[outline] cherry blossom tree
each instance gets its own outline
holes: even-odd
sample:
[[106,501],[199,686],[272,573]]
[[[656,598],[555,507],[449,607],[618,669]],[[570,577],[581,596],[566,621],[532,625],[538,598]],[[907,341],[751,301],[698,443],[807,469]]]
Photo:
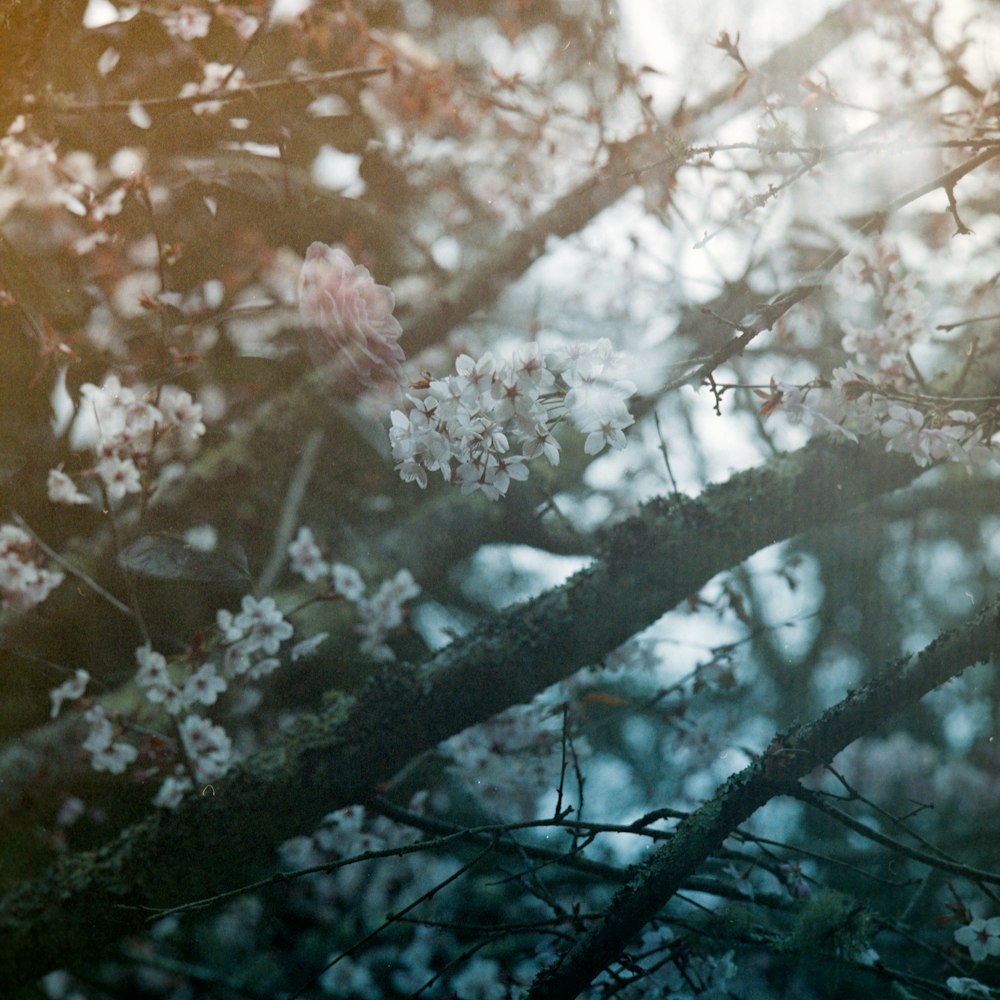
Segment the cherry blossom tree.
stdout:
[[0,3],[0,675],[2,679],[0,976],[6,995],[32,997],[795,997],[1000,995],[997,817],[997,463],[1000,447],[996,221],[999,96],[990,59],[1000,28],[989,0],[723,4],[359,2],[209,2],[130,5],[109,0]]

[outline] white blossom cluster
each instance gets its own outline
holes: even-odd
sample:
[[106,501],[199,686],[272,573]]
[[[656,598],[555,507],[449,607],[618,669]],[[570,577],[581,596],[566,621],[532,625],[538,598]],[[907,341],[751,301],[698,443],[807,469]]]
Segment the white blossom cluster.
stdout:
[[41,556],[30,534],[16,525],[5,523],[0,525],[0,607],[21,610],[28,610],[44,601],[48,596],[65,578],[61,571],[47,568],[43,565]]
[[[129,174],[99,168],[92,153],[81,150],[64,150],[38,137],[33,130],[31,117],[22,114],[13,119],[0,139],[0,221],[17,208],[44,211],[53,207],[62,208],[78,220],[86,219],[96,226],[79,244],[75,240],[73,246],[77,253],[84,253],[110,238],[101,222],[121,212],[126,190],[117,181]],[[125,158],[119,153],[113,159],[116,166],[121,167]]]
[[[237,37],[244,42],[249,40],[257,30],[260,23],[259,19],[235,5],[219,5],[212,11],[204,11],[192,4],[185,3],[174,9],[167,8],[157,13],[163,27],[168,33],[186,42],[190,42],[207,36],[214,20],[218,22],[225,21],[230,23]],[[206,78],[209,73],[206,66]]]
[[42,141],[32,137],[28,119],[23,115],[18,115],[0,138],[0,220],[17,206],[44,210],[51,206],[67,206],[75,200],[67,185],[60,175],[58,156],[55,143]]
[[[453,996],[502,999],[510,995],[500,963],[493,959],[471,959],[453,974],[447,967],[464,948],[448,929],[417,926],[407,946],[376,947],[346,958],[335,952],[317,984],[326,994],[379,1000],[390,986],[394,994],[441,998]],[[434,892],[462,863],[444,852],[415,852],[345,865],[327,873],[317,873],[309,876],[310,904],[317,915],[335,925],[348,906],[357,911],[359,924],[366,928],[381,925],[387,912],[397,912],[416,896],[426,893],[429,897],[422,916],[454,916],[457,899],[448,891]],[[281,846],[280,855],[285,868],[300,869],[364,856],[365,852],[407,847],[421,838],[418,831],[352,805],[327,815],[312,835],[292,838]],[[417,792],[409,804],[409,811],[419,814],[427,812],[427,792]]]
[[288,550],[291,568],[308,582],[324,582],[334,594],[355,605],[360,619],[357,630],[361,638],[360,651],[378,662],[391,662],[396,657],[386,640],[390,633],[401,626],[405,620],[405,604],[418,596],[421,590],[407,569],[399,570],[392,579],[384,581],[374,593],[367,596],[367,588],[359,572],[350,565],[326,560],[310,529],[303,525]]
[[779,405],[793,422],[802,422],[818,433],[840,435],[856,442],[859,436],[879,434],[886,442],[886,451],[909,455],[922,468],[939,461],[957,462],[971,468],[1000,457],[1000,447],[993,439],[995,428],[989,417],[961,407],[961,399],[927,396],[914,373],[909,351],[925,331],[924,322],[930,307],[910,276],[900,281],[891,266],[873,267],[840,282],[842,292],[854,288],[856,299],[864,294],[864,281],[880,289],[883,320],[873,329],[863,329],[846,322],[842,346],[853,358],[847,365],[834,369],[831,380],[820,379],[801,387],[772,380],[770,392],[757,391],[766,401],[761,411],[767,413]]
[[[248,594],[242,601],[239,614],[224,609],[217,611],[219,657],[207,658],[196,666],[185,662],[171,663],[147,643],[137,648],[135,680],[149,702],[159,706],[174,718],[183,759],[164,780],[154,800],[155,805],[172,808],[195,783],[206,784],[222,776],[233,763],[232,740],[224,728],[201,714],[201,709],[213,706],[234,680],[244,677],[256,681],[281,666],[280,649],[293,635],[293,628],[269,596],[259,600]],[[127,726],[119,720],[113,720],[100,705],[92,705],[83,715],[90,729],[82,745],[94,770],[120,774],[140,756],[134,744],[120,737]],[[51,692],[52,718],[57,717],[64,702],[82,699],[91,676],[84,670],[77,670],[73,676]],[[289,658],[293,661],[313,650],[327,637],[323,632],[291,647]]]
[[[204,785],[224,775],[233,762],[233,742],[225,728],[203,715],[235,681],[258,681],[279,668],[286,659],[293,662],[311,653],[328,637],[322,632],[288,646],[295,631],[271,597],[243,596],[239,611],[217,610],[215,636],[200,659],[170,662],[148,644],[136,648],[136,682],[147,700],[173,717],[182,759],[165,778],[153,801],[156,806],[173,808],[196,783]],[[309,581],[324,581],[332,592],[356,605],[359,617],[360,650],[378,661],[390,661],[394,655],[386,640],[389,633],[403,624],[405,604],[420,592],[410,573],[403,569],[369,596],[359,572],[349,565],[325,561],[308,528],[303,527],[289,549],[293,568]],[[83,746],[95,770],[119,774],[138,759],[139,749],[123,736],[128,722],[109,716],[101,705],[92,705],[83,715],[89,727]],[[50,692],[53,718],[57,717],[64,703],[81,700],[91,676],[84,670],[77,670],[72,677]],[[0,529],[0,540],[6,534],[22,548],[31,544],[30,536],[9,525]]]
[[85,712],[84,717],[89,727],[88,735],[81,746],[89,754],[91,765],[96,771],[120,774],[138,758],[138,750],[132,743],[117,738],[121,734],[121,727],[116,725],[100,705],[94,705]]
[[553,432],[557,424],[567,421],[586,436],[585,452],[593,456],[605,447],[624,448],[624,430],[634,422],[625,401],[636,392],[636,386],[621,377],[621,358],[606,338],[591,344],[558,345],[545,354],[535,342],[520,347],[509,362],[486,352],[478,361],[464,354],[457,359],[455,374],[419,384],[407,397],[410,408],[391,412],[390,443],[400,477],[426,488],[428,472],[440,472],[445,481],[460,485],[463,493],[481,492],[493,501],[506,494],[511,481],[528,479],[528,461],[542,455],[554,466],[560,461],[560,446]]
[[[140,493],[143,488],[142,472],[149,466],[154,449],[171,438],[193,441],[205,433],[201,407],[188,392],[173,385],[163,385],[155,392],[155,402],[131,388],[123,386],[116,375],[108,375],[101,386],[86,382],[80,390],[82,400],[77,425],[77,434],[88,442],[95,455],[95,465],[84,474],[99,479],[104,495],[111,501],[119,501],[127,495]],[[50,471],[47,484],[49,500],[70,505],[92,503],[91,499],[61,467]]]

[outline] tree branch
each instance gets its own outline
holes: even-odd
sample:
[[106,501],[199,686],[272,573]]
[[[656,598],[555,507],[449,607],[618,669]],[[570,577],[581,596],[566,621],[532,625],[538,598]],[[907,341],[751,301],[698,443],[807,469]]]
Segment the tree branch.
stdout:
[[705,584],[711,577],[767,545],[839,517],[858,504],[911,481],[920,470],[907,458],[884,454],[878,446],[855,448],[819,442],[709,488],[697,499],[657,500],[607,534],[603,558],[562,586],[502,614],[482,629],[442,650],[420,670],[396,666],[375,676],[357,698],[344,698],[288,730],[276,746],[255,755],[205,794],[188,798],[174,813],[154,813],[97,851],[63,857],[40,879],[14,887],[0,902],[0,981],[13,984],[93,957],[122,935],[141,929],[149,907],[158,909],[241,885],[273,864],[273,849],[286,838],[314,826],[327,811],[362,800],[412,758],[459,731],[533,697],[539,691],[603,656]]
[[861,689],[853,692],[814,721],[778,734],[765,754],[719,788],[714,796],[679,825],[674,838],[643,863],[614,899],[601,921],[584,934],[561,960],[538,975],[527,996],[555,1000],[574,997],[620,956],[632,938],[659,912],[700,865],[742,823],[775,796],[795,793],[799,779],[830,760],[849,744],[973,664],[983,662],[1000,651],[1000,601],[996,601],[956,630],[942,634],[919,654],[897,660]]

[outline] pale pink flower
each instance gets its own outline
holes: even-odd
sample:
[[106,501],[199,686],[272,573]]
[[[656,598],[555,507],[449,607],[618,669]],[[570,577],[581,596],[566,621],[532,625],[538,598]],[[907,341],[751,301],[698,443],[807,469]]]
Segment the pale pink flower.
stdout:
[[376,284],[366,267],[354,264],[347,253],[315,241],[309,248],[300,273],[298,291],[300,314],[310,354],[315,364],[325,367],[336,360],[346,363],[360,382],[368,386],[382,377],[401,382],[404,354],[398,343],[402,328],[392,314],[396,299],[389,287]]
[[94,469],[104,482],[109,500],[120,500],[128,493],[139,493],[142,488],[139,470],[131,458],[122,458],[112,455],[101,460]]

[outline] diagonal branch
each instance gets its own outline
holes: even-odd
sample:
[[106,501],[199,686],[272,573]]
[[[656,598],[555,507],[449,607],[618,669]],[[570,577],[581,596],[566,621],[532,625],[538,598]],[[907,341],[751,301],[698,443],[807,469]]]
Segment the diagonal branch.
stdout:
[[[732,357],[741,353],[753,339],[770,328],[794,306],[810,296],[848,255],[850,247],[839,247],[832,251],[812,270],[800,278],[794,287],[777,296],[745,320],[739,327],[741,333],[722,345],[692,373],[682,376],[666,385],[661,392],[666,392],[688,385],[698,385],[710,377],[719,366]],[[871,214],[853,230],[855,235],[862,236],[878,231],[888,217],[927,194],[939,189],[944,189],[952,202],[954,198],[954,187],[959,180],[980,166],[1000,156],[1000,147],[993,146],[984,150],[963,163],[926,183],[899,196],[882,209]]]
[[798,781],[854,741],[967,668],[1000,653],[1000,601],[996,601],[962,626],[942,635],[920,653],[894,662],[860,690],[854,691],[815,720],[777,735],[765,754],[718,789],[715,796],[678,825],[674,838],[651,856],[616,895],[602,920],[585,933],[560,961],[539,974],[527,996],[541,1000],[560,1000],[576,996],[602,971],[617,960],[632,938],[660,911],[710,854],[714,853],[737,827],[775,796],[795,793]]
[[420,669],[395,667],[375,676],[356,699],[346,697],[288,730],[274,747],[256,754],[214,787],[186,800],[175,812],[153,814],[96,851],[66,856],[37,880],[17,886],[0,900],[0,981],[13,984],[92,958],[125,934],[142,930],[146,912],[242,885],[273,865],[274,848],[288,837],[312,827],[330,810],[360,801],[415,756],[444,739],[515,704],[527,702],[539,691],[603,656],[704,585],[713,576],[769,544],[836,519],[861,503],[910,482],[920,472],[911,460],[870,448],[841,447],[819,442],[706,489],[698,499],[657,500],[607,535],[603,558],[562,586],[500,615],[488,625],[441,651]]
[[[565,237],[579,231],[629,191],[643,174],[669,179],[688,158],[686,136],[664,128],[651,132],[644,130],[616,146],[610,163],[556,201],[552,207],[499,242],[478,264],[457,277],[438,294],[434,304],[407,323],[403,344],[411,355],[440,340],[445,333],[493,301],[505,287],[517,279],[542,255],[549,237]],[[794,84],[820,59],[849,38],[860,26],[852,17],[849,3],[832,10],[812,28],[776,51],[753,72],[767,93]],[[734,99],[732,85],[728,83],[697,105],[682,109],[691,136],[705,135],[753,106],[757,92],[750,86]]]
[[[617,146],[614,161],[562,197],[549,209],[487,250],[480,261],[436,293],[433,302],[408,317],[403,315],[404,345],[409,356],[443,339],[451,329],[491,303],[541,256],[549,236],[564,237],[579,231],[630,190],[653,161],[659,174],[669,175],[686,161],[682,137],[663,131],[652,134],[644,130]],[[269,483],[274,476],[274,459],[288,450],[288,442],[299,440],[310,430],[331,421],[328,389],[315,372],[303,377],[287,394],[270,402],[236,435],[198,463],[197,475],[182,480],[160,498],[154,520],[185,506],[207,511],[217,506],[220,493],[225,497],[253,495],[254,484]],[[795,85],[801,75],[860,28],[851,14],[852,4],[845,4],[833,10],[808,31],[776,51],[755,71],[770,90]],[[732,99],[732,87],[728,85],[684,112],[692,136],[704,135],[752,106],[749,87],[736,99]]]

